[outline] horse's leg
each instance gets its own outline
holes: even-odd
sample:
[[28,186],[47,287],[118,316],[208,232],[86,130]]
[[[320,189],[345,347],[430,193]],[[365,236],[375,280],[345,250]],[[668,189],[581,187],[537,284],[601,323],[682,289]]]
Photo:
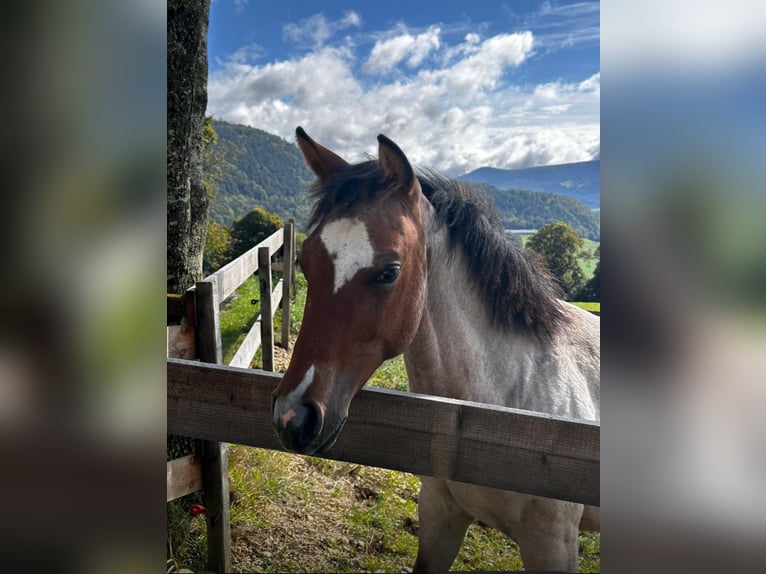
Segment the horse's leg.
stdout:
[[448,570],[457,555],[467,529],[473,518],[458,506],[443,480],[422,477],[418,506],[419,523],[418,534],[418,552],[413,572],[444,572]]
[[577,572],[578,566],[578,542],[579,524],[584,506],[578,504],[536,497],[532,497],[523,510],[522,519],[515,537],[519,546],[525,570],[549,570]]

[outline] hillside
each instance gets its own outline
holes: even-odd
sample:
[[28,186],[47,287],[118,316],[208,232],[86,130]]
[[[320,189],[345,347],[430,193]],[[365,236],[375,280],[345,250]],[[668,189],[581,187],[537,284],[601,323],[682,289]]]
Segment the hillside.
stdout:
[[519,189],[566,195],[575,199],[592,209],[600,209],[600,160],[512,170],[484,167],[475,170],[459,177],[467,181],[485,183],[500,189]]
[[[279,137],[254,128],[214,120],[214,128],[219,137],[212,153],[221,152],[225,159],[217,191],[211,205],[210,219],[227,226],[256,207],[260,207],[283,218],[294,218],[301,229],[307,221],[311,206],[306,191],[314,176],[306,166],[299,150],[296,145]],[[568,196],[517,190],[502,190],[488,184],[475,184],[492,198],[506,228],[536,228],[553,221],[564,221],[574,228],[581,236],[596,240],[600,236],[598,215]]]
[[476,187],[491,197],[495,207],[499,212],[505,229],[538,229],[549,222],[562,221],[569,224],[581,237],[599,241],[600,237],[600,224],[599,213],[595,212],[576,200],[566,195],[514,189],[502,190],[487,184],[475,183]]
[[213,151],[223,151],[225,159],[216,195],[211,205],[210,218],[227,226],[256,207],[261,207],[285,219],[294,218],[299,226],[303,226],[308,218],[310,206],[306,196],[307,187],[314,178],[296,145],[279,137],[254,128],[215,120],[213,124],[219,140]]

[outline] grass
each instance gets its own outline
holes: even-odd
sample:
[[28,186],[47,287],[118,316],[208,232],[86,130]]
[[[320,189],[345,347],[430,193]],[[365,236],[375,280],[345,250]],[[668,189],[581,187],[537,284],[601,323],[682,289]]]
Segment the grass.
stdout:
[[[251,275],[221,307],[220,318],[221,338],[224,364],[228,364],[245,338],[260,312],[260,294],[258,277]],[[302,273],[298,273],[296,279],[296,296],[290,308],[291,329],[291,338],[297,335],[301,323],[306,294],[306,280]],[[281,306],[274,315],[274,331],[276,335],[281,332],[282,318],[282,311]],[[261,359],[260,348],[253,361],[259,363]],[[274,286],[277,280],[273,280]]]
[[[238,445],[229,445],[229,472],[232,496],[231,507],[233,571],[245,572],[316,571],[382,571],[399,572],[413,565],[417,551],[417,506],[419,479],[411,474],[312,457],[304,457]],[[520,570],[522,565],[516,544],[494,529],[475,523],[470,526],[452,570]],[[222,341],[225,361],[230,360],[260,309],[250,301],[259,298],[257,278],[251,278],[225,306],[221,314]],[[203,569],[206,546],[204,517],[195,517],[189,531],[185,560],[175,560],[170,568],[190,567],[195,570]],[[382,364],[367,383],[371,386],[407,391],[407,379],[402,356]],[[598,533],[580,534],[581,572],[598,572],[600,568]],[[296,300],[291,310],[291,332],[295,335],[299,329],[305,300],[305,278],[298,274]],[[274,322],[279,325],[280,310]]]
[[572,304],[577,306],[587,311],[599,313],[600,315],[600,302],[572,302]]

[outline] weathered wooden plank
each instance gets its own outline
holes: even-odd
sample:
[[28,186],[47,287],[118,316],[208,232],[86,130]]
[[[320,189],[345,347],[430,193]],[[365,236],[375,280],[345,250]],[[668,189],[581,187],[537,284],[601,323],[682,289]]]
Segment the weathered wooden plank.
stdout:
[[215,281],[218,287],[219,304],[229,297],[253,274],[258,270],[258,250],[262,247],[268,247],[271,256],[282,246],[283,232],[281,228],[257,245],[206,278]]
[[167,357],[179,358],[188,360],[196,358],[195,336],[193,327],[185,323],[178,325],[171,325],[167,327]]
[[294,262],[294,223],[292,219],[285,224],[284,231],[283,281],[282,312],[281,339],[281,347],[285,349],[289,348],[290,326],[290,309],[292,294],[292,269]]
[[[247,334],[234,356],[229,363],[229,366],[240,368],[249,368],[261,342],[261,321],[262,315],[259,314]],[[272,303],[272,317],[278,307],[280,300],[283,296],[282,292],[283,288],[283,281],[280,280],[272,293],[271,299]]]
[[208,569],[218,573],[231,572],[231,537],[227,446],[223,442],[215,441],[203,441],[202,456],[203,460],[202,473],[205,501],[208,536]]
[[[228,467],[225,446],[214,439],[202,441],[202,472],[208,539],[208,569],[217,572],[229,572],[231,564]],[[207,363],[221,364],[222,360],[222,350],[220,328],[218,286],[214,279],[208,278],[195,284],[197,353],[200,360]],[[207,437],[193,437],[205,439]]]
[[240,368],[249,368],[261,342],[261,316],[259,315],[232,359],[228,366]]
[[202,478],[202,467],[200,457],[194,454],[190,454],[167,462],[167,501],[174,500],[182,496],[201,490],[203,485]]
[[273,314],[272,297],[271,255],[268,247],[263,246],[259,248],[259,282],[261,298],[261,330],[262,352],[262,368],[267,371],[274,371],[274,348]]
[[277,283],[272,292],[271,299],[271,316],[273,317],[276,313],[279,308],[280,308],[280,304],[283,298],[284,286],[284,279],[279,279]]
[[[508,408],[380,389],[363,389],[352,402],[348,421],[337,442],[324,457],[566,500],[595,505],[600,504],[600,428],[598,424]],[[271,392],[281,379],[281,375],[222,367],[217,368],[181,360],[168,359],[168,431],[176,434],[206,438],[272,449],[281,449],[271,425]]]
[[196,312],[196,322],[197,356],[201,361],[209,363],[221,363],[222,353],[218,299],[217,294],[217,285],[214,280],[208,278],[195,284]]

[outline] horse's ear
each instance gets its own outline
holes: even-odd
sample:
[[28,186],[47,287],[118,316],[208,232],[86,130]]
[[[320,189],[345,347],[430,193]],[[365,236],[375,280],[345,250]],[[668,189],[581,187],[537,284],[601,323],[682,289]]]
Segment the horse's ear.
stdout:
[[346,161],[331,151],[312,140],[303,129],[300,125],[296,130],[296,137],[298,145],[308,165],[320,180],[324,180],[328,178],[339,169],[348,165]]
[[382,134],[378,135],[379,149],[379,161],[381,169],[385,177],[389,177],[395,179],[401,186],[407,190],[411,189],[415,181],[415,173],[407,158],[400,148],[392,141]]

